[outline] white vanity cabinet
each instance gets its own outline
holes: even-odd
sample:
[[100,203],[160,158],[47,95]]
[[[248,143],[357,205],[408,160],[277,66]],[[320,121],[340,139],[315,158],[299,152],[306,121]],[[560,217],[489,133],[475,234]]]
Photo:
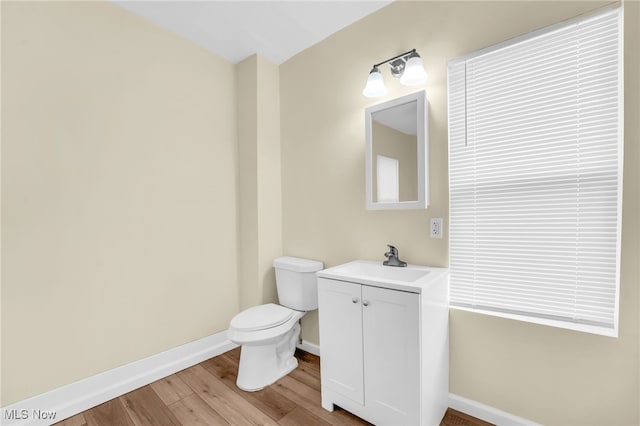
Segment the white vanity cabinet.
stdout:
[[[322,406],[331,412],[335,404],[377,425],[438,425],[446,410],[448,393],[448,273],[445,268],[409,267],[422,269],[429,278],[428,283],[409,281],[415,277],[402,268],[382,269],[380,273],[387,274],[387,278],[371,277],[378,267],[374,262],[366,262],[371,268],[364,271],[360,267],[363,261],[356,261],[358,274],[353,274],[354,269],[343,265],[318,272],[318,295],[320,326],[320,347]],[[403,279],[394,279],[393,273],[408,275]]]

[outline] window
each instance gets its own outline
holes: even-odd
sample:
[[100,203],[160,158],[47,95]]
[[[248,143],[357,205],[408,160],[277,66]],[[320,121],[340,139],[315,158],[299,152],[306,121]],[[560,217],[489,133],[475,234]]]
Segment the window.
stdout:
[[622,9],[615,8],[588,17],[553,26],[449,62],[450,245],[451,306],[501,316],[617,337],[623,146],[622,107]]

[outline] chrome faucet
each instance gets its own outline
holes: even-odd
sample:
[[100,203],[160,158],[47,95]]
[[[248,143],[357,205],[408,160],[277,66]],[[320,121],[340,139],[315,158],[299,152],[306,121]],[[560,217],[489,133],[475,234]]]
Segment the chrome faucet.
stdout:
[[406,262],[400,260],[398,256],[398,251],[396,247],[388,244],[389,251],[383,255],[387,258],[383,263],[383,265],[387,266],[404,267],[408,266]]

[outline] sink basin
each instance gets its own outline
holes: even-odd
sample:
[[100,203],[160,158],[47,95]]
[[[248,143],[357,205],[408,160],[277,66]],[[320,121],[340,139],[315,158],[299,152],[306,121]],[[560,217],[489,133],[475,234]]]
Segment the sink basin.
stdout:
[[352,262],[336,268],[335,272],[348,275],[367,276],[372,278],[393,280],[396,281],[413,282],[430,273],[430,270],[418,269],[412,266],[402,267],[396,267],[384,266],[381,261],[377,263],[363,262]]
[[417,293],[421,293],[424,287],[437,282],[441,279],[447,279],[448,275],[448,268],[443,268],[413,265],[407,265],[407,267],[402,267],[384,266],[382,261],[355,260],[351,262],[330,268],[317,272],[318,277],[342,281],[353,282],[361,284],[407,291]]

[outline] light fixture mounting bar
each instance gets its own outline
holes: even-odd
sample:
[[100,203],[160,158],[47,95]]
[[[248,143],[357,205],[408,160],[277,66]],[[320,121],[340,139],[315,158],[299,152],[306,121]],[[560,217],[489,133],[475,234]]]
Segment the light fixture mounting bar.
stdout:
[[400,79],[401,84],[407,86],[413,86],[424,83],[427,79],[427,75],[424,69],[423,61],[415,48],[408,51],[390,58],[384,61],[374,64],[367,79],[367,83],[363,91],[363,95],[369,97],[378,97],[384,95],[386,91],[382,75],[378,67],[384,64],[388,63],[390,67],[390,71],[392,76]]
[[379,66],[393,61],[397,59],[403,58],[411,54],[416,52],[416,50],[415,48],[411,50],[381,62],[376,64],[373,66],[374,68]]

